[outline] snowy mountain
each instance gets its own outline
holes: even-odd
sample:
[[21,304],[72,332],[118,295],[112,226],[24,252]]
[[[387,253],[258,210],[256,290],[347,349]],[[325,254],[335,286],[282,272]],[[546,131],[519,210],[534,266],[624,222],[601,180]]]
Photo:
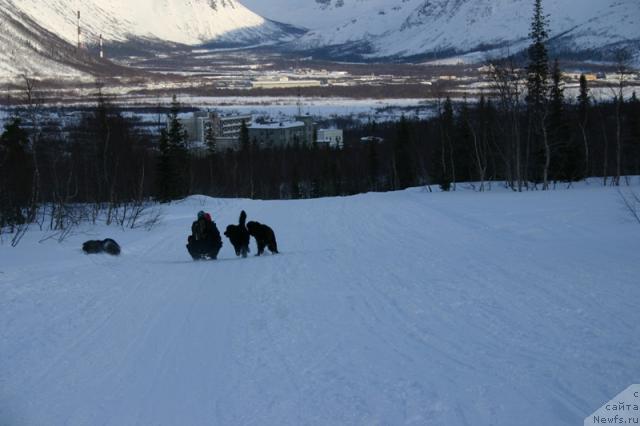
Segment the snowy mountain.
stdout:
[[[294,44],[299,49],[329,49],[335,54],[361,53],[365,57],[407,57],[415,55],[432,54],[436,57],[495,49],[516,51],[524,47],[532,13],[532,0],[320,0],[306,2],[301,8],[298,0],[245,0],[246,5],[267,16],[276,16],[283,22],[295,22],[312,30]],[[550,18],[551,35],[558,48],[567,51],[598,51],[620,44],[640,47],[640,6],[637,0],[559,0],[542,2]]]
[[99,59],[82,51],[77,51],[74,46],[40,25],[29,17],[17,10],[9,0],[0,0],[0,78],[14,78],[24,75],[32,77],[45,77],[54,75],[60,79],[69,78],[80,78],[115,72],[126,74],[126,69]]
[[[491,192],[430,193],[422,189],[313,200],[259,201],[196,197],[163,206],[162,222],[151,230],[129,230],[101,225],[82,227],[60,244],[33,226],[17,248],[0,244],[0,425],[288,425],[574,426],[640,376],[637,338],[640,296],[638,255],[640,228],[621,206],[618,189],[594,183],[565,190],[512,193],[496,184]],[[226,237],[217,261],[192,262],[184,246],[197,210],[210,211],[221,230],[236,221],[243,208],[251,219],[269,224],[276,232],[281,254],[238,259]],[[80,247],[86,239],[114,237],[124,248],[120,257],[83,255]]]
[[77,16],[76,11],[80,11],[81,42],[87,44],[96,44],[101,33],[106,41],[121,42],[143,40],[191,45],[197,45],[213,41],[241,43],[253,43],[259,40],[266,42],[274,42],[291,37],[292,28],[263,18],[249,10],[236,0],[112,0],[108,1],[94,0],[75,1],[71,0],[13,0],[14,6],[36,22],[72,43],[77,44]]
[[[14,76],[22,73],[77,76],[94,73],[108,64],[77,52],[78,34],[77,12],[80,12],[81,44],[95,49],[101,34],[111,52],[136,48],[170,50],[177,45],[238,46],[277,44],[296,51],[307,51],[334,59],[351,57],[368,59],[391,58],[455,58],[466,55],[480,60],[487,51],[496,54],[513,53],[526,46],[533,0],[308,0],[302,7],[299,0],[181,0],[0,0],[0,76]],[[555,48],[563,52],[597,59],[617,45],[632,46],[640,62],[640,7],[637,0],[580,0],[545,1],[546,12],[550,14],[551,33]]]
[[239,46],[261,44],[272,44],[290,40],[305,32],[298,28],[265,19],[249,10],[236,0],[118,0],[104,1],[98,0],[0,0],[0,77],[14,77],[21,74],[48,75],[76,77],[96,73],[96,68],[103,68],[109,64],[77,51],[78,35],[77,12],[80,12],[80,41],[83,46],[96,48],[101,34],[108,49],[147,46],[168,50],[177,45],[192,45],[211,44]]

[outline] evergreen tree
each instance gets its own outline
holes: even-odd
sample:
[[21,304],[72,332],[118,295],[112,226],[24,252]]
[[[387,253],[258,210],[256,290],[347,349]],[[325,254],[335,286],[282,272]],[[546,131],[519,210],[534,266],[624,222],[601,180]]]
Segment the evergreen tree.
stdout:
[[[532,18],[529,36],[531,41],[528,51],[529,62],[527,68],[527,94],[526,99],[528,108],[529,136],[526,147],[527,160],[532,149],[536,154],[536,169],[541,171],[541,180],[543,184],[543,189],[548,189],[548,184],[552,158],[552,147],[547,133],[548,83],[549,74],[548,53],[546,45],[548,38],[548,17],[543,13],[542,0],[534,0],[534,13]],[[529,165],[525,164],[525,169],[529,171]],[[520,150],[520,146],[516,146],[516,150]]]
[[159,141],[159,156],[157,166],[157,184],[156,192],[158,200],[163,203],[171,201],[174,197],[175,172],[173,168],[172,154],[166,129],[162,129]]
[[167,136],[172,172],[174,179],[172,186],[172,198],[180,198],[186,196],[189,192],[190,177],[189,152],[187,142],[187,135],[183,126],[178,117],[180,109],[180,105],[174,94],[172,101],[170,112],[168,118],[168,123]]
[[250,146],[250,142],[248,126],[246,125],[245,121],[242,121],[241,125],[240,134],[239,139],[240,137],[240,147],[241,151],[243,151],[248,150]]
[[583,171],[582,175],[585,177],[590,177],[590,150],[587,127],[589,122],[590,97],[589,92],[588,83],[585,75],[581,73],[580,80],[580,87],[579,94],[577,98],[578,104],[578,125],[580,128],[583,144]]
[[253,158],[255,154],[254,149],[255,144],[250,141],[249,132],[248,127],[244,121],[241,124],[239,139],[240,143],[239,160],[241,186],[243,187],[243,194],[251,198],[255,197],[255,180],[254,163]]
[[298,170],[297,166],[294,166],[292,173],[290,187],[291,185],[291,193],[290,195],[291,199],[297,199],[302,198],[301,196],[301,192],[300,179]]
[[217,152],[217,144],[214,130],[211,121],[207,121],[205,129],[205,144],[207,148],[207,163],[209,175],[208,189],[207,192],[209,194],[213,194],[214,183],[215,179]]
[[583,122],[587,120],[588,111],[590,104],[590,98],[588,84],[585,74],[581,74],[579,81],[579,94],[577,98],[579,111],[580,120]]
[[554,180],[569,181],[579,180],[582,176],[582,165],[583,163],[581,150],[578,144],[571,140],[568,119],[565,111],[564,88],[562,80],[562,74],[557,60],[555,60],[552,71],[552,84],[550,90],[548,128],[549,142],[552,148],[553,154],[550,172],[550,178]]
[[368,160],[369,182],[369,190],[374,191],[378,191],[378,184],[380,169],[378,150],[377,142],[371,140],[367,142]]
[[529,63],[527,69],[527,102],[534,113],[539,114],[546,104],[547,98],[549,69],[548,60],[548,53],[546,45],[548,38],[548,17],[543,13],[542,0],[534,0],[534,13],[532,19],[529,36],[531,40],[528,52]]
[[492,151],[489,146],[490,142],[493,138],[492,132],[494,128],[494,112],[491,100],[487,100],[482,93],[477,108],[477,118],[479,130],[475,148],[476,164],[480,181],[480,191],[485,191],[485,181],[487,177],[487,172],[489,168],[489,164]]
[[626,174],[640,175],[640,100],[637,98],[635,90],[627,104],[627,120],[629,131],[629,144],[627,158],[628,157]]
[[452,140],[452,150],[455,161],[456,179],[460,181],[481,180],[478,175],[474,180],[474,153],[475,147],[478,142],[476,129],[472,123],[472,113],[465,97],[457,116],[457,122],[454,129],[455,134]]
[[449,97],[447,97],[440,111],[438,119],[439,123],[439,142],[434,143],[432,170],[431,174],[434,180],[440,187],[444,191],[450,191],[454,175],[453,170],[454,165],[453,158],[451,138],[453,134],[454,119],[452,103]]
[[412,186],[415,182],[414,169],[411,154],[411,140],[408,120],[403,115],[397,126],[397,133],[393,148],[394,148],[394,158],[397,177],[397,184],[399,189],[403,189]]
[[31,183],[33,172],[33,168],[28,147],[29,143],[28,134],[23,128],[20,118],[13,118],[9,123],[5,124],[4,132],[0,137],[0,228],[9,225],[18,225],[24,223],[26,219],[24,211],[29,205],[31,194]]
[[170,112],[167,117],[167,128],[162,130],[159,141],[159,153],[157,176],[157,194],[160,201],[166,202],[183,197],[189,193],[190,173],[189,162],[190,161],[188,147],[186,142],[187,138],[186,132],[178,117],[180,106],[174,94],[171,106]]
[[217,147],[215,134],[214,129],[212,124],[209,120],[205,126],[205,144],[207,148],[209,154],[215,154],[217,151]]
[[329,178],[330,184],[329,196],[339,196],[343,195],[342,184],[342,179],[341,172],[339,168],[337,159],[335,157],[330,160]]

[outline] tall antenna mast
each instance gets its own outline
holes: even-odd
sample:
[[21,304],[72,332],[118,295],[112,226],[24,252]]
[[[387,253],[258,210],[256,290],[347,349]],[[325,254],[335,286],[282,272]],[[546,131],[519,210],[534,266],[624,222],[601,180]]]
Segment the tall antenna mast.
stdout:
[[297,95],[297,110],[299,118],[301,115],[302,117],[302,105],[301,90],[302,89],[298,88]]
[[103,41],[103,37],[101,33],[99,39],[100,54],[100,58],[102,59],[104,58]]
[[77,13],[77,48],[80,49],[81,47],[81,32],[80,21],[81,17],[80,10],[78,10]]

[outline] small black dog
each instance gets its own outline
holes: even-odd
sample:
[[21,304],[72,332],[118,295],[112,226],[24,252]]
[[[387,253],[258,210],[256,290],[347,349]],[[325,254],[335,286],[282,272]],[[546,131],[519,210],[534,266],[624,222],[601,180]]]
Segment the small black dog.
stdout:
[[82,248],[85,253],[90,254],[94,254],[101,253],[105,252],[111,255],[117,256],[121,253],[121,249],[118,243],[112,239],[108,238],[104,240],[89,240],[84,243]]
[[246,224],[249,234],[255,238],[258,248],[258,252],[257,256],[262,255],[266,246],[273,254],[278,254],[277,244],[275,234],[273,230],[269,226],[262,224],[258,222],[251,221]]
[[240,213],[239,225],[228,225],[224,234],[224,235],[228,237],[234,247],[237,256],[241,256],[245,259],[250,251],[249,245],[250,241],[250,236],[245,223],[247,215],[244,210]]

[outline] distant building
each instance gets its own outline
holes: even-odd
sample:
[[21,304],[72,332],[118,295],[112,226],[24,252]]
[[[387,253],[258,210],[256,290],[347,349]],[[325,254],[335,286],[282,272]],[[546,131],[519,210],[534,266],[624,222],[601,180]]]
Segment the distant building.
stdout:
[[253,123],[249,128],[249,138],[252,142],[257,143],[259,147],[264,148],[278,147],[296,144],[300,144],[304,143],[305,135],[305,123],[298,121],[289,121],[287,122]]
[[259,89],[290,88],[320,87],[323,85],[326,85],[326,78],[324,81],[311,79],[291,79],[287,77],[283,77],[276,79],[264,79],[252,81],[252,88]]
[[326,145],[335,148],[340,148],[344,145],[343,130],[337,129],[319,129],[317,132],[317,138],[316,143]]
[[380,143],[384,142],[384,139],[379,137],[371,136],[365,136],[367,137],[363,137],[359,140],[363,143]]
[[187,141],[193,144],[203,146],[205,142],[208,128],[212,128],[212,133],[215,139],[217,150],[222,151],[229,149],[237,149],[239,146],[239,139],[241,127],[243,122],[249,124],[252,119],[252,115],[222,115],[217,113],[205,112],[196,112],[188,117],[183,117],[179,119],[187,134]]
[[310,144],[313,140],[314,128],[314,124],[311,117],[297,117],[296,121],[261,123],[253,123],[249,128],[249,139],[257,144],[260,148],[282,147],[290,145],[299,144],[303,145]]

